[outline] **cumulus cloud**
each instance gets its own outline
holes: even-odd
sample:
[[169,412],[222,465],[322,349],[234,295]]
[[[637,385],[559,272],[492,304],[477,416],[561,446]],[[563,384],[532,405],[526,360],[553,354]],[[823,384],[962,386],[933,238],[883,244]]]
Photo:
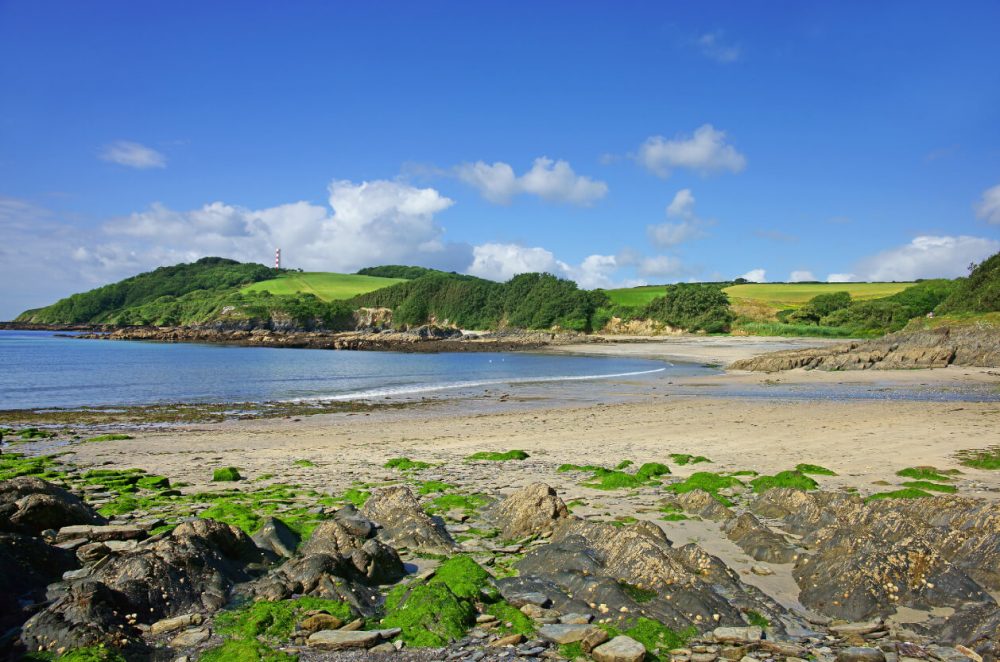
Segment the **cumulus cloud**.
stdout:
[[637,266],[637,271],[641,276],[653,278],[675,278],[683,274],[684,270],[684,266],[681,260],[677,257],[665,255],[659,255],[640,259]]
[[1000,183],[984,191],[979,202],[975,206],[976,216],[990,224],[1000,224]]
[[796,270],[791,272],[789,278],[789,282],[795,282],[816,281],[817,279],[811,271],[805,270]]
[[740,277],[751,282],[760,283],[766,282],[766,270],[762,268],[755,268],[741,275]]
[[710,124],[705,124],[694,131],[693,135],[679,135],[672,139],[667,139],[660,135],[648,138],[639,148],[636,158],[639,163],[655,174],[664,178],[669,177],[673,170],[679,168],[689,169],[704,175],[727,171],[735,173],[741,172],[746,166],[746,157],[726,142],[726,132],[717,130]]
[[550,251],[541,247],[529,247],[514,243],[485,243],[473,247],[473,262],[465,272],[479,277],[502,282],[522,273],[535,272],[546,272],[575,281],[583,289],[628,287],[645,284],[645,281],[634,279],[619,279],[615,277],[619,269],[636,263],[640,258],[627,253],[620,256],[595,254],[585,257],[577,266],[560,260]]
[[[267,262],[275,247],[281,247],[289,265],[314,270],[351,271],[374,264],[406,262],[460,268],[468,264],[470,250],[468,246],[444,243],[444,231],[434,217],[454,203],[433,188],[420,188],[394,181],[380,180],[358,183],[335,179],[328,187],[328,207],[304,202],[296,202],[263,209],[251,209],[216,201],[194,210],[176,211],[155,203],[146,210],[106,223],[107,247],[130,242],[182,255],[221,255],[247,261]],[[150,263],[163,260],[146,248]]]
[[656,246],[663,248],[668,248],[692,239],[700,238],[705,236],[704,226],[710,223],[698,217],[694,212],[695,199],[690,189],[682,189],[676,193],[666,209],[667,218],[680,219],[675,222],[668,222],[647,227],[647,234],[651,242]]
[[508,204],[513,197],[522,194],[533,194],[549,201],[584,206],[592,204],[606,195],[608,188],[607,183],[576,174],[568,162],[544,157],[535,158],[531,169],[518,177],[510,164],[502,162],[490,164],[481,161],[463,164],[456,168],[456,174],[462,181],[477,188],[485,199],[498,204]]
[[969,263],[978,262],[1000,250],[1000,241],[972,236],[917,236],[908,244],[886,250],[861,260],[854,270],[862,280],[875,281],[906,281],[922,278],[953,278],[966,274]]
[[741,56],[741,49],[739,45],[726,42],[723,31],[714,31],[700,36],[696,41],[702,55],[717,62],[725,64],[735,62],[739,60]]
[[139,143],[127,141],[117,141],[104,147],[100,153],[101,159],[131,168],[139,169],[162,168],[166,167],[166,157],[160,152]]
[[847,283],[856,281],[858,278],[854,273],[832,273],[827,276],[826,282],[831,283]]
[[466,272],[472,275],[498,281],[505,281],[520,273],[533,272],[544,272],[555,273],[564,271],[565,265],[557,260],[552,252],[540,247],[527,247],[511,243],[486,243],[473,247],[473,260]]

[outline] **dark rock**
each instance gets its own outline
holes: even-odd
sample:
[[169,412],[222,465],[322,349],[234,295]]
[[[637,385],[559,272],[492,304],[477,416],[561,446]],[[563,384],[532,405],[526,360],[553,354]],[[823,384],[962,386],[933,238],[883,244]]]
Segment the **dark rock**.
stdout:
[[374,531],[374,526],[372,522],[361,514],[353,504],[348,504],[334,513],[334,518],[350,535],[361,538],[367,538],[371,536]]
[[103,524],[107,521],[78,498],[69,492],[46,481],[30,476],[24,476],[0,482],[0,531],[39,535],[43,530],[56,529],[75,524]]
[[772,563],[791,563],[797,559],[798,553],[794,547],[786,541],[784,537],[772,531],[765,526],[751,513],[744,513],[739,516],[728,521],[723,528],[728,538],[737,544],[743,551],[756,560]]
[[692,490],[692,491],[679,494],[665,500],[665,503],[677,504],[685,513],[693,514],[714,521],[723,521],[729,519],[732,515],[732,511],[721,503],[711,494],[703,490]]
[[[118,648],[137,645],[135,623],[150,623],[179,614],[202,610],[213,611],[227,603],[232,585],[250,579],[243,566],[260,558],[260,553],[248,536],[235,527],[212,520],[194,519],[177,526],[169,536],[143,544],[133,551],[110,555],[96,566],[86,579],[72,582],[64,595],[25,624],[22,640],[31,651],[42,645],[49,650],[91,645],[101,643]],[[125,614],[136,615],[130,623],[125,621]]]
[[504,538],[512,540],[545,533],[552,531],[555,523],[560,519],[567,517],[569,513],[565,504],[557,495],[554,489],[543,483],[535,483],[515,492],[497,504],[490,514],[500,527]]
[[364,616],[372,616],[376,613],[381,597],[377,590],[364,584],[357,580],[358,572],[352,561],[338,555],[320,554],[311,554],[307,556],[293,558],[271,571],[268,575],[238,587],[238,594],[255,598],[273,601],[287,599],[300,594],[346,602]]
[[430,553],[453,553],[457,547],[441,520],[427,515],[409,488],[404,486],[394,486],[374,491],[363,507],[362,514],[381,527],[377,535],[395,547],[402,547]]
[[258,548],[271,552],[279,557],[290,558],[294,553],[300,542],[300,536],[279,519],[269,516],[264,522],[260,529],[251,538]]
[[45,599],[46,587],[49,583],[57,581],[64,573],[78,566],[73,552],[52,546],[37,538],[15,533],[0,533],[0,633],[22,622],[32,613],[23,611],[26,605],[36,605]]
[[836,662],[885,662],[885,655],[880,649],[867,647],[849,647],[838,651],[836,658]]

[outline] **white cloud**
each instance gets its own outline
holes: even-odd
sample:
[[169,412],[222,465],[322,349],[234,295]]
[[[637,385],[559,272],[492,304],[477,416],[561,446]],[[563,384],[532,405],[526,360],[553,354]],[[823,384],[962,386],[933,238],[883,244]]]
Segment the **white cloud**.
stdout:
[[518,194],[533,194],[549,201],[584,206],[589,205],[605,196],[608,190],[607,183],[581,175],[577,175],[566,161],[539,157],[534,160],[532,168],[521,176],[517,176],[509,164],[502,162],[488,164],[482,161],[464,164],[455,168],[459,179],[477,188],[485,199],[498,204],[507,204]]
[[751,282],[760,283],[766,282],[766,270],[761,268],[755,268],[741,275],[740,277]]
[[723,31],[715,31],[703,35],[698,38],[696,42],[702,54],[706,57],[720,63],[731,63],[740,59],[741,53],[741,49],[739,45],[729,43],[725,43]]
[[554,273],[563,271],[564,265],[557,261],[553,253],[541,247],[525,247],[518,244],[487,243],[473,247],[473,260],[466,272],[472,275],[496,281],[505,281],[520,273],[535,272],[545,272]]
[[104,147],[100,154],[100,159],[136,169],[166,168],[166,157],[161,153],[151,148],[138,143],[127,141],[117,141]]
[[985,238],[964,236],[917,236],[908,244],[883,251],[860,261],[855,269],[860,279],[870,281],[907,281],[919,278],[953,278],[966,274],[969,263],[978,262],[1000,250],[1000,241]]
[[637,270],[640,276],[665,278],[670,277],[678,277],[683,273],[684,269],[682,262],[679,258],[673,256],[661,255],[656,256],[641,258],[638,264]]
[[670,140],[660,136],[651,136],[640,146],[637,157],[639,163],[660,177],[668,178],[674,168],[686,168],[705,175],[725,171],[736,173],[741,172],[746,166],[746,158],[731,145],[726,143],[726,134],[722,131],[718,131],[710,124],[705,124],[695,130],[692,136],[680,135]]
[[256,210],[215,201],[195,210],[177,211],[160,204],[104,224],[105,242],[99,246],[111,259],[134,253],[139,266],[155,266],[175,255],[182,259],[220,255],[246,261],[269,263],[275,247],[281,247],[287,266],[314,270],[353,271],[364,266],[402,262],[434,265],[453,269],[467,266],[472,255],[469,246],[447,243],[443,241],[444,231],[434,218],[454,203],[433,188],[417,188],[400,182],[381,180],[358,183],[336,179],[328,186],[329,207],[297,202]]
[[984,191],[980,200],[975,206],[976,216],[990,224],[1000,224],[1000,183]]
[[671,218],[680,218],[679,222],[669,222],[647,227],[647,234],[651,242],[658,247],[665,248],[674,246],[688,240],[706,236],[703,227],[708,224],[697,216],[694,211],[695,199],[690,189],[682,189],[676,193],[673,199],[666,209],[666,215]]
[[858,278],[854,273],[832,273],[827,276],[826,282],[831,283],[844,283],[855,282]]
[[811,271],[805,270],[795,270],[797,271],[792,271],[789,277],[789,282],[795,282],[816,281],[817,279]]

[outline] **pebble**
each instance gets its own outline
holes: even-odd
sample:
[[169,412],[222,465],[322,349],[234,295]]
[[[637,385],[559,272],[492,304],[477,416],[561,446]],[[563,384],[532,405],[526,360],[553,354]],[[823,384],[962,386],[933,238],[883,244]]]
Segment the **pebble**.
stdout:
[[339,650],[363,648],[368,649],[377,643],[380,637],[378,632],[370,631],[323,630],[310,635],[307,641],[309,646],[326,650]]
[[838,651],[836,658],[836,662],[885,662],[885,656],[881,650],[877,648],[863,647],[849,647]]

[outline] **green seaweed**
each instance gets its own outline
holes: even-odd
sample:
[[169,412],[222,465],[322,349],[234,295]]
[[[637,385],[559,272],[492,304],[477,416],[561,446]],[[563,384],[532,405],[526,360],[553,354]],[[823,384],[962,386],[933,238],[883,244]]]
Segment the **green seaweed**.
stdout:
[[406,457],[395,457],[387,461],[383,466],[385,469],[394,469],[402,471],[419,471],[431,467],[432,465],[426,462],[412,460]]
[[233,467],[227,467],[214,470],[212,480],[214,482],[229,482],[238,481],[242,478],[237,468]]
[[710,494],[718,501],[727,507],[733,505],[732,501],[719,493],[720,490],[737,487],[742,487],[743,483],[735,477],[722,475],[711,472],[696,472],[681,482],[665,485],[664,490],[677,494],[687,493],[696,490],[701,490]]
[[777,488],[786,488],[807,491],[817,489],[819,485],[815,480],[803,473],[797,470],[783,471],[772,476],[768,475],[760,476],[750,481],[750,485],[755,493],[761,493],[770,489]]
[[294,465],[305,468],[316,467],[317,465],[313,461],[306,459],[298,459],[293,462]]
[[618,583],[627,596],[628,596],[637,603],[643,603],[648,602],[656,598],[658,594],[655,590],[648,589],[644,589],[638,586],[620,580]]
[[455,487],[454,485],[438,480],[430,480],[419,483],[418,492],[421,495],[426,495],[436,493],[443,493]]
[[316,611],[327,613],[347,622],[354,618],[354,613],[350,606],[344,602],[307,596],[303,596],[297,599],[274,601],[257,601],[237,609],[222,612],[215,617],[216,628],[220,633],[234,637],[250,639],[265,638],[277,641],[284,641],[290,638],[298,622],[304,617],[306,612]]
[[519,610],[505,601],[501,601],[488,605],[485,612],[497,617],[499,622],[497,629],[504,634],[519,634],[529,637],[535,635],[536,629],[534,621]]
[[491,575],[470,557],[465,555],[456,555],[446,560],[437,568],[433,577],[428,582],[432,584],[443,583],[458,597],[467,599],[482,598],[484,591],[493,596],[497,595],[491,584]]
[[414,647],[435,647],[444,646],[463,637],[475,620],[475,610],[470,602],[455,595],[444,582],[412,585],[399,585],[392,589],[386,597],[385,606],[386,614],[381,623],[384,628],[401,628],[401,639],[408,645]]
[[474,493],[469,495],[457,494],[445,494],[430,500],[425,507],[426,511],[431,514],[435,514],[455,509],[461,509],[469,513],[474,512],[488,503],[489,499],[483,495]]
[[125,440],[130,440],[135,438],[133,436],[126,434],[109,433],[95,436],[83,440],[88,443],[95,442],[101,442]]
[[909,481],[901,483],[904,487],[952,494],[957,492],[958,488],[953,485],[941,484],[921,480],[919,481]]
[[676,465],[684,466],[689,464],[706,463],[711,463],[712,461],[708,458],[704,456],[679,453],[674,453],[669,455]]
[[528,458],[529,454],[522,450],[515,450],[503,452],[480,451],[465,458],[469,461],[485,461],[502,462],[516,460],[524,460]]
[[796,470],[804,474],[832,476],[837,476],[837,473],[827,468],[818,465],[805,463],[796,465]]
[[769,620],[761,614],[753,610],[747,610],[744,614],[749,625],[759,627],[763,629],[769,628],[771,624]]
[[299,656],[274,650],[255,640],[249,639],[230,639],[220,645],[207,650],[198,658],[199,662],[295,662],[299,661]]
[[921,467],[909,467],[896,472],[897,476],[919,480],[925,480],[941,482],[948,482],[952,479],[939,470],[933,467],[923,466]]
[[957,455],[961,464],[968,467],[985,470],[1000,470],[1000,446],[995,446],[990,448],[975,450],[961,450]]

